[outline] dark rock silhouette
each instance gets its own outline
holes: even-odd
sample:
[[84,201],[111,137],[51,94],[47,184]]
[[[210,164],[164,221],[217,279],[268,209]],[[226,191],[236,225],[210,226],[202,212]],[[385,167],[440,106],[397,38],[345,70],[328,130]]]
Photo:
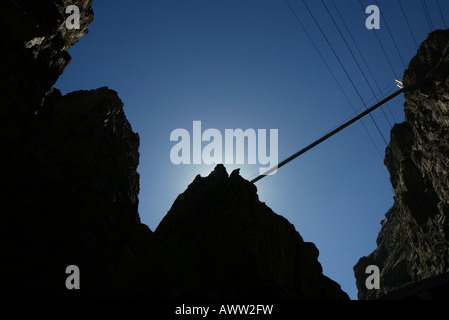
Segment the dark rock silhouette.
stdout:
[[[139,176],[136,170],[139,162],[139,136],[134,132],[123,111],[123,105],[117,93],[107,88],[75,92],[64,95],[52,87],[71,59],[66,50],[87,32],[87,26],[93,19],[92,2],[87,0],[64,1],[46,0],[38,1],[16,0],[0,2],[0,11],[4,47],[1,60],[3,73],[1,88],[2,104],[0,108],[1,182],[6,187],[0,196],[2,275],[2,290],[10,298],[76,298],[229,299],[233,298],[314,299],[349,299],[338,284],[324,276],[318,260],[318,250],[313,244],[305,242],[288,221],[274,213],[258,199],[256,186],[243,179],[236,170],[230,176],[220,164],[207,178],[197,176],[185,192],[180,196],[154,233],[140,222],[138,211]],[[75,4],[81,9],[81,29],[69,30],[65,27],[65,6]],[[80,290],[67,290],[65,269],[70,265],[77,265],[81,271]]]
[[[377,249],[366,257],[361,258],[354,268],[360,299],[371,299],[383,297],[408,284],[449,272],[449,129],[449,30],[439,30],[430,34],[410,63],[404,75],[404,86],[420,84],[419,88],[405,94],[406,102],[404,107],[406,122],[396,125],[391,132],[391,140],[386,152],[385,163],[390,173],[392,186],[395,192],[395,201],[393,206],[387,213],[377,240]],[[367,290],[365,283],[366,275],[365,270],[368,265],[376,265],[381,269],[379,290]],[[402,290],[400,295],[393,295],[397,298],[406,298],[408,290]]]
[[[0,121],[0,141],[2,146],[1,179],[4,188],[0,198],[2,271],[2,285],[9,297],[106,297],[123,296],[126,288],[139,286],[132,283],[136,256],[145,256],[138,250],[144,250],[153,233],[140,223],[137,210],[139,186],[139,177],[137,173],[139,137],[132,130],[123,112],[123,105],[116,93],[106,88],[90,91],[81,91],[62,96],[59,91],[51,88],[70,61],[70,56],[65,50],[87,32],[87,25],[94,19],[90,1],[2,1],[0,10],[4,48],[1,52],[2,71]],[[65,288],[66,266],[77,264],[82,272],[82,291],[69,291]],[[65,9],[70,3],[80,7],[81,29],[68,30],[65,25]]]
[[268,299],[349,299],[338,284],[323,275],[321,266],[318,261],[318,249],[311,243],[305,242],[288,221],[275,213],[258,199],[256,186],[241,177],[236,170],[229,178],[225,168],[219,164],[208,177],[197,177],[184,193],[179,196],[154,233],[155,244],[159,251],[157,264],[164,269],[157,272],[161,274],[167,273],[163,283],[159,283],[162,296],[180,298],[247,299],[255,298]]
[[230,176],[232,177],[237,176],[241,175],[240,174],[240,169],[236,169],[232,171]]

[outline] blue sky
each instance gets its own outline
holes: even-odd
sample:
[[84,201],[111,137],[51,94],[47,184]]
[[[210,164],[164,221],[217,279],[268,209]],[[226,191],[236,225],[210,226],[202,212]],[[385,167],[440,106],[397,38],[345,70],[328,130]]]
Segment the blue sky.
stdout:
[[[181,127],[192,133],[192,121],[201,121],[203,130],[215,128],[224,134],[224,129],[278,129],[279,160],[285,159],[354,115],[354,109],[360,112],[364,110],[362,99],[368,108],[385,95],[397,89],[394,83],[396,77],[402,79],[404,67],[416,53],[415,39],[419,45],[432,29],[444,28],[442,14],[449,12],[449,1],[413,0],[401,1],[412,31],[408,27],[398,0],[378,0],[381,16],[380,30],[368,30],[364,24],[368,16],[364,9],[369,5],[376,4],[376,0],[324,0],[344,36],[363,72],[359,68],[321,1],[305,1],[337,54],[337,59],[301,0],[288,0],[326,62],[325,64],[284,0],[194,0],[150,1],[136,0],[118,1],[94,0],[95,19],[86,35],[70,51],[73,60],[55,85],[63,94],[82,89],[88,90],[106,86],[118,92],[124,104],[125,113],[133,128],[140,136],[140,181],[139,212],[142,221],[154,231],[179,194],[183,192],[197,174],[208,175],[215,165],[174,165],[170,160],[170,151],[176,143],[169,140],[171,132]],[[315,243],[320,252],[319,260],[325,275],[338,282],[353,300],[357,298],[353,268],[359,258],[375,250],[381,220],[393,203],[393,193],[382,157],[386,146],[373,121],[367,117],[325,142],[256,184],[260,200],[291,222],[304,240]],[[403,95],[371,114],[388,143],[391,124],[403,121]],[[229,173],[240,166],[242,176],[248,179],[255,177],[261,165],[226,165]],[[429,11],[430,24],[426,18],[424,7]],[[332,70],[339,84],[335,80],[326,65]],[[348,28],[358,48],[351,39]]]

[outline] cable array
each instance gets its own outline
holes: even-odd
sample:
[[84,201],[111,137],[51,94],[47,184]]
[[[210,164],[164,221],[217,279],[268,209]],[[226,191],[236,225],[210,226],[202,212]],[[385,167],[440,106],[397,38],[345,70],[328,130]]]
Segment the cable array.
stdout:
[[440,5],[439,0],[436,0],[436,1],[439,11],[440,14],[443,22],[443,24],[445,28],[446,30],[447,28],[446,22],[444,16],[442,12],[442,9]]
[[[396,71],[395,71],[390,59],[385,49],[376,32],[374,32],[374,34],[381,48],[384,55],[385,56],[389,66],[394,75],[395,78],[399,78],[397,75]],[[362,0],[358,0],[360,5],[363,10],[365,9],[361,1]]]
[[[343,24],[345,28],[356,48],[358,53],[362,59],[362,60],[370,75],[376,87],[382,99],[384,96],[377,81],[373,74],[373,73],[366,60],[358,45],[353,36],[351,31],[342,15],[340,11],[333,0],[332,1],[332,5],[333,3],[334,8]],[[390,108],[388,103],[387,102],[386,106],[394,122],[397,122]],[[383,107],[381,110],[383,111]],[[391,128],[391,123],[390,126]]]
[[[284,0],[289,8],[300,26],[307,36],[309,40],[312,44],[314,48],[329,71],[336,82],[339,88],[354,111],[357,112],[356,109],[349,98],[347,94],[343,88],[340,82],[337,78],[335,74],[332,70],[324,57],[313,39],[291,6],[288,0]],[[383,155],[377,146],[363,121],[361,121],[362,126],[368,135],[371,141],[375,147],[383,162]]]
[[430,16],[426,2],[423,0],[421,0],[421,4],[423,8],[423,11],[425,15],[429,28],[431,32],[435,30],[434,29]]
[[[381,107],[393,98],[410,89],[411,88],[402,88],[384,99],[384,92],[388,87],[383,90],[381,90],[365,58],[340,12],[335,4],[334,0],[331,0],[335,10],[337,12],[358,52],[379,92],[383,99],[374,106],[368,109],[364,100],[360,92],[349,73],[314,14],[307,4],[305,0],[301,0],[303,4],[312,18],[319,30],[358,96],[361,101],[365,111],[332,131],[308,146],[283,161],[276,166],[251,181],[254,183],[303,154],[355,122],[360,120],[369,137],[383,160],[383,156],[377,146],[368,130],[361,120],[364,116],[369,115],[374,124],[386,145],[388,144],[378,125],[373,117],[371,113],[375,110]],[[300,26],[305,33],[347,100],[356,114],[357,111],[348,96],[343,87],[307,29],[290,4],[288,0],[284,0]],[[344,35],[325,2],[321,0],[321,2],[345,44],[364,79],[371,91],[375,99],[377,99],[377,95]],[[394,36],[386,19],[382,14],[383,21],[405,70],[407,68]],[[391,70],[396,79],[398,79],[397,74],[383,44],[380,40],[376,32],[373,31]],[[418,48],[417,42],[401,0],[397,0],[416,48]],[[433,31],[434,27],[427,4],[422,0],[421,3],[430,30]],[[438,0],[436,0],[443,23],[446,28],[446,23]],[[381,109],[391,129],[392,125],[383,109]],[[364,11],[365,9],[361,0],[357,0]],[[395,122],[394,116],[387,104],[389,111]],[[376,5],[379,7],[379,2],[375,0]]]
[[[383,20],[389,34],[393,42],[394,46],[403,65],[405,71],[406,67],[407,68],[401,53],[397,45],[397,43],[394,38],[388,23],[383,14],[382,16]],[[375,0],[377,6],[380,7],[377,0]]]
[[416,39],[412,30],[408,19],[403,6],[401,2],[401,0],[398,0],[398,2],[404,17],[407,25],[414,42],[416,49],[418,49],[418,45]]
[[[321,1],[332,21],[334,25],[338,31],[344,42],[351,55],[354,60],[364,79],[371,91],[374,97],[376,97],[376,94],[365,74],[365,73],[361,67],[355,56],[346,39],[340,29],[337,23],[333,17],[327,6],[323,0],[321,0]],[[381,109],[384,116],[391,129],[392,125],[385,113],[383,109]],[[376,126],[377,128],[377,124],[375,122]],[[382,137],[384,136],[381,133]],[[375,123],[374,119],[373,120]]]
[[[355,84],[352,78],[349,74],[346,68],[342,62],[328,38],[320,25],[317,20],[315,16],[305,1],[306,0],[302,0],[303,3],[316,25],[320,31],[323,37],[327,43],[345,74],[358,96],[366,110],[366,104]],[[376,128],[383,140],[386,146],[388,145],[387,141],[374,118],[371,113],[369,115]],[[285,0],[292,12],[294,11],[287,0]],[[305,29],[303,24],[301,23],[303,29]],[[371,138],[374,144],[375,144],[373,139]],[[383,160],[383,156],[380,152],[382,158]],[[378,149],[376,144],[377,151]],[[297,17],[296,12],[295,15]],[[296,19],[299,20],[299,18]]]

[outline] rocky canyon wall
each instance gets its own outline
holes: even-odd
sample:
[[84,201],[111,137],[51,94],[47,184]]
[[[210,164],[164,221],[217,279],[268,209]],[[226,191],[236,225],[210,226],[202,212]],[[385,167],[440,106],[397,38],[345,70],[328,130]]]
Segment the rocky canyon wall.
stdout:
[[[387,213],[377,240],[377,249],[366,257],[362,257],[354,268],[360,299],[370,299],[379,298],[408,284],[447,273],[449,269],[449,30],[432,32],[421,46],[404,74],[404,83],[405,87],[418,86],[405,94],[405,122],[394,126],[391,132],[391,140],[386,152],[385,162],[391,177],[391,181],[395,194],[393,206]],[[370,265],[377,265],[380,270],[380,290],[368,290],[365,285],[365,268]]]

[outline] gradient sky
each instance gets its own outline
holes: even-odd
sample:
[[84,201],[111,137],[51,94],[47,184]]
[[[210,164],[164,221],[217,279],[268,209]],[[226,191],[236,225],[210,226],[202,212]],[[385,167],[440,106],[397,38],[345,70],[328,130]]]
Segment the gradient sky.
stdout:
[[[377,0],[324,0],[364,73],[364,77],[326,10],[321,0],[306,1],[345,69],[340,64],[301,0],[288,0],[291,6],[318,48],[319,54],[284,0],[135,0],[119,1],[94,0],[95,19],[86,35],[70,51],[73,60],[55,85],[63,94],[82,89],[88,90],[106,86],[118,92],[124,104],[125,113],[133,128],[140,136],[140,182],[139,211],[142,222],[154,231],[178,195],[184,191],[197,174],[208,175],[215,165],[174,165],[170,160],[170,150],[177,143],[169,141],[171,132],[181,127],[192,133],[192,121],[201,121],[203,130],[215,128],[224,134],[224,129],[279,129],[279,160],[283,160],[336,127],[364,109],[362,101],[369,107],[381,98],[395,91],[395,78],[402,79],[404,67],[416,53],[415,39],[419,46],[431,30],[445,27],[449,20],[449,2],[433,0],[411,0],[401,1],[412,31],[408,27],[398,0],[378,0],[382,20],[379,31],[367,30],[365,8]],[[325,275],[338,282],[353,300],[357,298],[353,268],[359,258],[372,252],[375,248],[381,221],[393,203],[393,193],[387,170],[382,159],[386,145],[371,119],[367,117],[325,142],[279,170],[276,175],[266,177],[257,183],[259,198],[278,214],[287,218],[306,241],[315,243],[320,252],[319,260]],[[404,120],[402,95],[372,115],[385,139],[389,141],[391,125]],[[243,178],[254,178],[259,169],[258,165],[227,165],[228,173],[240,166]],[[430,21],[426,18],[424,8],[428,9]],[[330,67],[338,82],[333,77],[326,64]],[[358,48],[352,42],[348,28]]]

